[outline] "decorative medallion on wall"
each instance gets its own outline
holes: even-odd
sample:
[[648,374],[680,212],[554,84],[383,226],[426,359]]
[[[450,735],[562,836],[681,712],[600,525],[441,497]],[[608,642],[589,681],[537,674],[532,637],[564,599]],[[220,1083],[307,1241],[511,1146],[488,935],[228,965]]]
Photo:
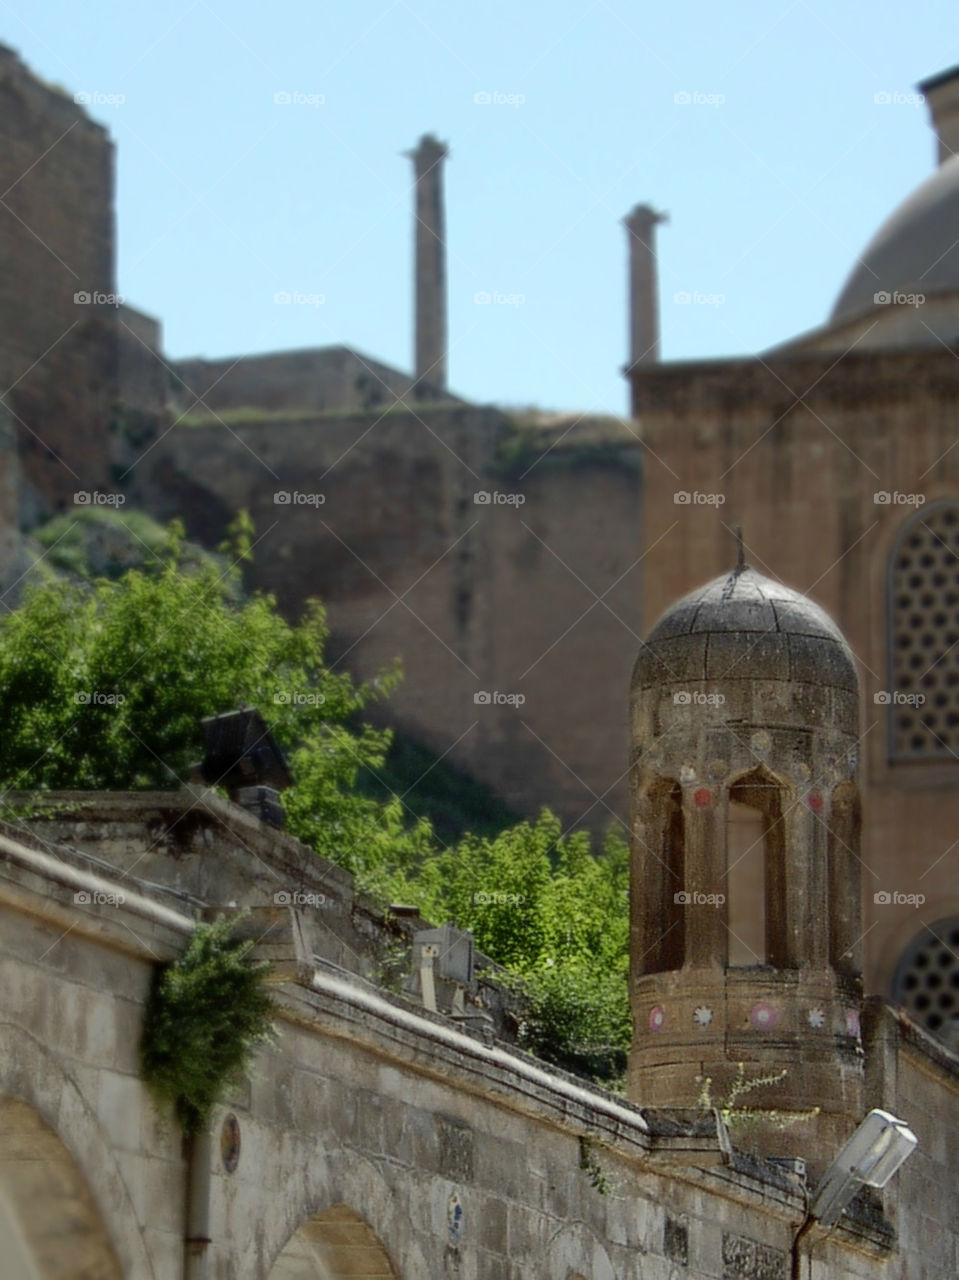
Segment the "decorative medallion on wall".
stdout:
[[694,794],[694,802],[697,807],[703,808],[711,806],[712,792],[707,788],[698,788]]
[[770,1029],[776,1025],[778,1018],[777,1009],[772,1005],[765,1002],[757,1002],[750,1011],[750,1022],[755,1029]]
[[680,782],[684,785],[688,785],[694,782],[696,778],[696,774],[694,768],[689,765],[682,765],[679,772]]
[[657,1005],[652,1007],[649,1013],[649,1028],[651,1032],[657,1032],[661,1031],[665,1022],[665,1012],[662,1006]]
[[751,749],[757,754],[762,755],[766,754],[771,750],[772,744],[772,738],[768,731],[761,730],[756,732],[751,736],[750,743]]
[[450,1195],[447,1204],[447,1218],[449,1238],[452,1244],[457,1245],[461,1242],[463,1227],[463,1205],[458,1193],[454,1192]]
[[707,770],[710,777],[717,781],[723,779],[727,774],[729,770],[728,761],[719,758],[708,761]]
[[704,1028],[708,1026],[713,1020],[713,1015],[712,1010],[708,1007],[700,1005],[694,1011],[693,1017],[696,1024]]
[[814,791],[809,793],[808,798],[808,804],[810,809],[817,813],[822,811],[824,806],[823,796],[818,792]]
[[231,1112],[224,1120],[221,1129],[220,1141],[221,1161],[225,1171],[232,1174],[236,1169],[239,1163],[241,1143],[240,1127],[236,1116]]
[[819,1007],[807,1011],[807,1020],[810,1027],[817,1029],[821,1029],[825,1024],[825,1012]]
[[860,1034],[860,1019],[859,1012],[854,1009],[846,1009],[845,1014],[846,1034],[857,1038]]

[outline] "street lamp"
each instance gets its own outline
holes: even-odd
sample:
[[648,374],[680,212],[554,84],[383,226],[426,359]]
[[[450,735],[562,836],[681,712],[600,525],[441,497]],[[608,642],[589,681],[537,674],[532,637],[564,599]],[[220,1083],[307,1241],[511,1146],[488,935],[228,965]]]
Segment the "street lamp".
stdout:
[[836,1156],[813,1195],[809,1213],[825,1226],[833,1225],[861,1186],[883,1188],[918,1145],[918,1140],[907,1124],[885,1111],[874,1108],[864,1119]]

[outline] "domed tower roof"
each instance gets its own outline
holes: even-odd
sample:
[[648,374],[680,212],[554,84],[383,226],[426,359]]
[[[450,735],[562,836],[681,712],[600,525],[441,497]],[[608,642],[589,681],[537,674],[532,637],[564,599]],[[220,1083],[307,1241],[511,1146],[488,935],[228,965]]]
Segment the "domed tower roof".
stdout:
[[670,607],[653,627],[635,665],[634,689],[686,681],[706,681],[717,683],[764,680],[813,683],[858,696],[858,680],[854,658],[839,629],[823,609],[808,598],[745,565],[690,593]]
[[[906,199],[881,226],[860,256],[838,297],[831,316],[831,324],[839,323],[863,314],[876,306],[876,294],[920,294],[929,300],[946,294],[956,296],[956,320],[959,328],[959,243],[956,232],[959,221],[959,155],[945,162]],[[877,319],[884,313],[876,311]]]

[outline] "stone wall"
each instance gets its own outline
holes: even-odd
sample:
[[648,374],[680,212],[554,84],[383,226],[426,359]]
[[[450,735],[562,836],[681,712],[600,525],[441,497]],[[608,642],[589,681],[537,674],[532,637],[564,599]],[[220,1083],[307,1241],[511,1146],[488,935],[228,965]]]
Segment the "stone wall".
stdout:
[[[302,1280],[306,1275],[513,1280],[788,1280],[790,1246],[803,1217],[804,1198],[796,1176],[733,1151],[715,1113],[641,1110],[588,1086],[369,982],[321,954],[353,914],[354,904],[322,926],[317,905],[284,907],[285,924],[260,933],[259,955],[273,959],[279,1041],[259,1055],[253,1077],[216,1110],[211,1127],[209,1275],[215,1280]],[[349,904],[349,879],[312,855],[296,865],[303,847],[208,793],[49,796],[39,814],[0,834],[0,977],[5,992],[0,1047],[0,1187],[30,1248],[47,1238],[70,1244],[73,1269],[50,1269],[51,1280],[92,1280],[115,1274],[145,1280],[182,1276],[186,1163],[173,1116],[150,1100],[138,1078],[138,1034],[152,965],[179,952],[197,916],[251,904],[255,920],[264,886],[287,883],[293,868],[300,888]],[[893,1224],[905,1242],[954,1222],[954,1184],[942,1182],[943,1192],[930,1201],[917,1183],[886,1204],[892,1225],[877,1210],[857,1211],[831,1233],[811,1236],[815,1280],[935,1275],[894,1252]],[[954,1062],[886,1040],[903,1083],[899,1098],[922,1095],[931,1117],[953,1108]],[[30,1172],[35,1195],[10,1199],[13,1179],[28,1172],[13,1157],[23,1136],[47,1132]],[[219,1140],[227,1120],[240,1145],[235,1166]]]
[[[201,414],[208,410],[218,413],[250,408],[267,413],[287,411],[343,413],[394,404],[400,398],[410,401],[414,379],[374,359],[343,346],[326,347],[210,360],[199,358],[178,361],[171,365],[182,384],[177,390],[177,400],[181,410]],[[416,389],[416,401],[436,400],[453,401],[457,398],[424,385]]]
[[5,398],[16,420],[26,484],[27,518],[72,504],[75,491],[105,489],[110,482],[108,428],[116,395],[117,366],[113,204],[115,152],[107,135],[69,95],[34,78],[12,50],[0,46],[0,187],[5,192],[0,218],[0,379],[9,392]]
[[250,585],[275,592],[282,610],[295,615],[310,596],[328,605],[333,659],[366,679],[400,657],[406,680],[380,715],[487,785],[519,810],[535,814],[543,804],[599,830],[625,814],[628,680],[637,647],[640,588],[638,450],[632,443],[589,440],[577,449],[578,428],[563,429],[504,466],[501,446],[508,419],[491,408],[434,408],[428,414],[395,410],[385,414],[176,428],[164,435],[132,473],[131,500],[163,520],[181,516],[191,537],[215,547],[238,508],[251,511],[259,534]]

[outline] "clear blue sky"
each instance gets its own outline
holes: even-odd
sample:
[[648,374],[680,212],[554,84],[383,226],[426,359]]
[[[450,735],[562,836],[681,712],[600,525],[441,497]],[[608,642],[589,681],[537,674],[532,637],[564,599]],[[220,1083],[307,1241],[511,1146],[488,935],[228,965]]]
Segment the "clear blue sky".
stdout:
[[[671,215],[660,235],[663,353],[666,360],[755,352],[823,321],[856,255],[891,208],[933,168],[934,149],[925,105],[876,105],[876,92],[909,94],[917,81],[959,61],[959,11],[947,0],[854,2],[644,4],[628,0],[555,0],[549,5],[451,0],[166,0],[162,5],[13,0],[3,5],[0,39],[17,49],[37,73],[74,91],[125,95],[122,105],[93,104],[90,114],[107,125],[117,144],[119,289],[131,303],[163,319],[168,354],[217,356],[343,342],[404,369],[412,363],[411,165],[401,154],[429,130],[450,143],[447,183],[452,388],[476,401],[619,413],[626,405],[625,233],[618,220],[638,201],[650,202]],[[324,295],[324,305],[276,306],[277,290]],[[722,306],[674,304],[678,289],[726,296]],[[525,296],[522,305],[476,306],[480,290]],[[681,92],[725,99],[719,105],[674,102]],[[278,106],[276,92],[324,99]],[[475,104],[483,91],[525,101]]]

